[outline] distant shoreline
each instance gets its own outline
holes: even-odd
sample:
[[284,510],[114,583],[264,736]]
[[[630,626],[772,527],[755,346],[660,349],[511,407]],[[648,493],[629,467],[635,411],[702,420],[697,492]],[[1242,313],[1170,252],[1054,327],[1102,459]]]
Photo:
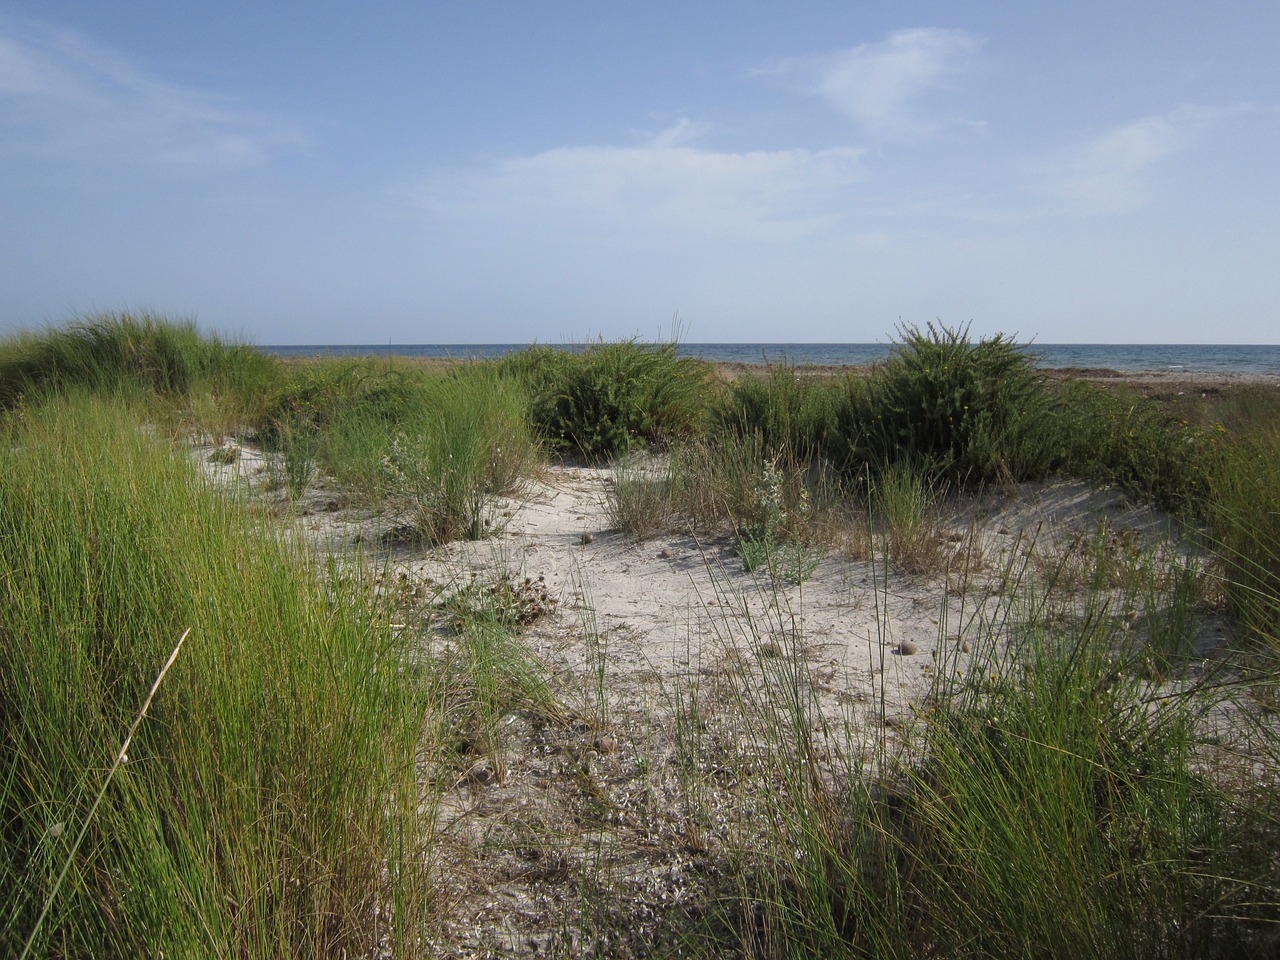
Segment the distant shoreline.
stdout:
[[[1280,389],[1280,372],[1241,372],[1206,370],[1153,371],[1145,370],[1119,370],[1107,368],[1041,367],[1040,371],[1051,380],[1077,379],[1095,383],[1130,386],[1147,395],[1171,395],[1179,393],[1231,390],[1253,386]],[[795,376],[816,379],[871,373],[877,364],[792,364]],[[436,369],[469,362],[471,358],[463,356],[409,356],[383,353],[375,355],[354,353],[340,355],[351,360],[365,357],[392,358],[417,366]],[[779,364],[769,363],[720,362],[710,361],[717,375],[723,381],[732,382],[744,376],[765,376]],[[281,357],[287,363],[298,363],[335,356],[331,354],[297,354]]]
[[[1119,374],[1195,376],[1205,373],[1240,375],[1280,375],[1280,344],[1240,345],[1140,344],[1030,344],[1023,346],[1043,371],[1114,371]],[[821,369],[847,370],[875,365],[890,357],[896,345],[885,343],[679,343],[679,354],[704,359],[728,369],[755,369],[780,364],[801,368],[811,375]],[[264,345],[257,349],[281,357],[397,357],[425,360],[495,359],[534,346],[528,343],[503,344],[358,344]],[[589,343],[539,344],[556,349],[580,353]]]

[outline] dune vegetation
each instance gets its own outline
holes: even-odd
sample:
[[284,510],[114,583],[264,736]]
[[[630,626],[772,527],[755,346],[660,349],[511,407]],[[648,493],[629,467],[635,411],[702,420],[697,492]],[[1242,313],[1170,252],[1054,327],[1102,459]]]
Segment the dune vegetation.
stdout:
[[[455,793],[504,779],[504,743],[517,727],[570,730],[586,744],[559,775],[576,789],[575,835],[527,842],[531,864],[548,845],[592,851],[546,874],[561,892],[537,955],[797,957],[1270,956],[1280,939],[1280,388],[1262,384],[1173,397],[1049,375],[1006,337],[973,342],[965,330],[901,328],[892,358],[874,368],[816,377],[783,365],[730,380],[669,344],[599,342],[571,352],[536,346],[498,361],[429,365],[385,358],[285,362],[158,316],[98,315],[0,342],[0,884],[0,956],[341,957],[467,955],[448,933],[467,908],[464,877],[488,842],[460,840]],[[582,675],[565,680],[523,638],[564,600],[512,571],[419,584],[393,572],[393,550],[427,552],[501,534],[511,504],[559,460],[612,467],[607,512],[616,535],[639,542],[668,530],[726,543],[775,601],[741,629],[764,655],[713,690],[663,681],[662,700],[675,758],[664,790],[680,834],[652,833],[697,866],[688,893],[647,914],[628,899],[629,872],[610,837],[624,814],[591,772],[591,758],[619,750],[587,570],[581,571],[579,625],[589,652]],[[941,669],[958,644],[942,615],[936,678],[910,730],[832,724],[778,635],[802,644],[787,594],[831,554],[863,559],[873,573],[867,603],[879,604],[890,576],[939,579],[946,607],[967,620],[965,674]],[[1014,549],[998,565],[940,531],[941,515],[976,494],[1054,478],[1078,479],[1164,510],[1184,532],[1185,549],[1146,553],[1108,527],[1056,554]],[[332,506],[384,516],[384,536],[351,549],[326,552],[287,532],[318,485]],[[232,463],[252,447],[266,466],[254,485],[219,488],[192,450]],[[657,776],[650,754],[636,753],[627,787]],[[1196,640],[1206,618],[1227,625],[1212,652]],[[717,579],[720,604],[745,608],[729,579]],[[724,747],[749,730],[751,752]]]

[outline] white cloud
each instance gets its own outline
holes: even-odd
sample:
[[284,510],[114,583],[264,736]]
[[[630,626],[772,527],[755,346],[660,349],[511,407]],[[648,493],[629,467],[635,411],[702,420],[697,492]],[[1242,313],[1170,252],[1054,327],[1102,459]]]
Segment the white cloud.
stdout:
[[972,121],[932,116],[921,102],[931,93],[948,88],[950,79],[967,68],[983,44],[981,38],[960,29],[918,28],[897,31],[881,42],[859,45],[847,51],[786,60],[759,73],[798,79],[810,93],[823,97],[831,106],[863,126],[871,135],[885,139],[916,139],[957,124],[970,125]]
[[412,193],[433,220],[452,229],[489,228],[496,223],[531,226],[549,236],[582,238],[664,233],[677,237],[788,241],[825,231],[845,215],[849,188],[860,180],[860,163],[864,150],[853,149],[757,151],[740,153],[719,152],[680,145],[694,125],[684,119],[646,144],[630,147],[573,146],[499,160],[475,170],[434,175]]
[[234,166],[261,163],[279,148],[301,144],[303,136],[279,120],[242,109],[222,97],[171,84],[150,76],[117,55],[72,32],[41,29],[19,37],[12,30],[0,36],[0,130],[6,130],[6,149],[48,157],[61,156],[168,164]]
[[1195,106],[1182,106],[1166,113],[1140,118],[1097,136],[1080,147],[1063,162],[1052,165],[1049,176],[1056,189],[1086,212],[1106,213],[1135,208],[1150,202],[1155,195],[1152,180],[1157,170],[1165,161],[1192,148],[1205,131],[1220,119],[1250,108],[1219,108]]

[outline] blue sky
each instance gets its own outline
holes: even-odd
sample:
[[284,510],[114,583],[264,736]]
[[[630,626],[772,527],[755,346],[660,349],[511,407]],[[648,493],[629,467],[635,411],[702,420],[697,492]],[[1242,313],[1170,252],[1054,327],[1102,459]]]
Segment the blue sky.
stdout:
[[934,321],[1051,342],[1277,343],[1280,332],[1280,2],[877,3],[341,3],[0,1],[0,334],[102,310],[150,309],[257,343],[547,342],[668,333],[677,313],[689,341],[884,341],[898,324]]

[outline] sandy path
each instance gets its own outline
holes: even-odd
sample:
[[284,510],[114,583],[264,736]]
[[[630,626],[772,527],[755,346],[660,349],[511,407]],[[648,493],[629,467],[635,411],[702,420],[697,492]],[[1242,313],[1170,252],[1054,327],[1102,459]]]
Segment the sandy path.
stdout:
[[[883,682],[887,698],[900,711],[926,693],[940,613],[926,593],[903,584],[879,598],[884,616],[879,627],[870,564],[826,558],[810,580],[799,586],[775,585],[767,576],[747,574],[727,538],[702,543],[690,536],[662,536],[639,544],[609,529],[604,506],[611,474],[600,468],[553,467],[525,500],[503,504],[512,514],[499,541],[451,544],[433,557],[408,562],[412,575],[446,582],[475,570],[488,577],[503,569],[520,576],[542,577],[561,603],[557,617],[530,633],[536,651],[572,672],[588,671],[593,657],[603,656],[611,695],[629,699],[641,688],[719,672],[751,670],[755,661],[792,658],[817,699],[834,719],[851,705],[877,702]],[[914,641],[918,654],[902,657],[891,651],[903,640]]]

